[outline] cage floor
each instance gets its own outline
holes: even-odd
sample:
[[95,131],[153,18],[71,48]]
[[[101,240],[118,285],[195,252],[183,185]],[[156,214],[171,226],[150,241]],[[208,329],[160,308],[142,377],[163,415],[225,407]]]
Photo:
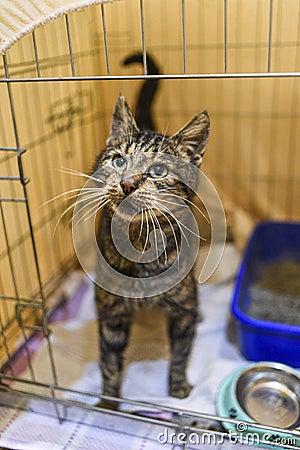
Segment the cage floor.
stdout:
[[[188,399],[180,400],[169,397],[167,391],[168,346],[166,337],[164,320],[157,312],[137,316],[132,332],[129,348],[127,352],[123,386],[123,397],[202,413],[215,414],[214,400],[217,388],[221,380],[230,372],[244,364],[244,360],[233,346],[225,338],[228,307],[232,291],[232,277],[237,269],[238,255],[232,246],[228,245],[219,269],[211,282],[200,287],[201,308],[205,320],[198,324],[196,337],[188,370],[188,379],[195,386]],[[33,449],[40,450],[50,448],[54,450],[79,449],[129,449],[149,450],[163,447],[158,442],[153,425],[141,423],[136,437],[128,422],[128,431],[120,421],[122,433],[93,426],[93,419],[86,426],[88,410],[79,410],[74,421],[69,421],[59,424],[56,418],[24,411],[20,408],[16,410],[0,407],[0,445],[11,447],[18,450]],[[60,385],[77,391],[101,393],[101,378],[98,367],[98,345],[96,320],[93,302],[93,284],[81,277],[78,289],[65,307],[60,309],[53,317],[51,342]],[[33,358],[33,368],[37,380],[46,383],[51,383],[46,345],[42,342],[35,351]],[[86,403],[97,403],[97,399],[75,393],[61,393],[62,397]],[[21,373],[21,378],[30,379],[29,372],[26,370]],[[31,386],[30,390],[40,394],[41,388]],[[226,449],[227,443],[221,448]]]

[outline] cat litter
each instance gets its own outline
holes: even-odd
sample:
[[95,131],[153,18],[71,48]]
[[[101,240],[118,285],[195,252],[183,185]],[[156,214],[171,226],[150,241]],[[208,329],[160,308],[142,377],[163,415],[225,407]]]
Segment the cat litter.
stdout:
[[236,284],[232,302],[232,313],[231,326],[236,328],[235,340],[246,358],[255,361],[276,361],[300,368],[300,331],[299,316],[300,304],[299,300],[300,236],[300,225],[296,223],[272,222],[265,222],[256,227],[246,249]]

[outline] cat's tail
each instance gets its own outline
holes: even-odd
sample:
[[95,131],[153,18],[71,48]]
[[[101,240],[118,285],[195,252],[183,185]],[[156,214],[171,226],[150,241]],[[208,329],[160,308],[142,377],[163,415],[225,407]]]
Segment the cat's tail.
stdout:
[[[141,88],[136,102],[135,111],[135,119],[139,128],[149,130],[156,130],[155,122],[153,121],[152,108],[152,104],[156,93],[158,88],[159,79],[146,79]],[[159,75],[160,71],[153,58],[146,54],[147,74],[150,75]],[[143,53],[136,53],[129,56],[123,61],[123,65],[129,65],[135,63],[143,64]]]

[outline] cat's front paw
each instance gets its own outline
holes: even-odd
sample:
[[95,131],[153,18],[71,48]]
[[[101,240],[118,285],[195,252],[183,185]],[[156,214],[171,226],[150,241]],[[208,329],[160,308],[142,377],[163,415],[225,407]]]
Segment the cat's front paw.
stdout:
[[188,397],[190,393],[193,388],[187,381],[185,381],[181,383],[171,384],[169,390],[169,394],[170,396],[182,399]]

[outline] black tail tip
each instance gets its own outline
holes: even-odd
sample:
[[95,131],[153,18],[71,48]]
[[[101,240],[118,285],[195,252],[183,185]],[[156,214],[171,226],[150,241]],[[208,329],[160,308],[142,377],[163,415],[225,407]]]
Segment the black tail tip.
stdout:
[[[144,56],[142,52],[137,52],[128,56],[122,61],[122,65],[126,66],[135,63],[144,64]],[[147,53],[146,56],[147,73],[151,75],[157,75],[161,73],[159,68],[153,58]]]

